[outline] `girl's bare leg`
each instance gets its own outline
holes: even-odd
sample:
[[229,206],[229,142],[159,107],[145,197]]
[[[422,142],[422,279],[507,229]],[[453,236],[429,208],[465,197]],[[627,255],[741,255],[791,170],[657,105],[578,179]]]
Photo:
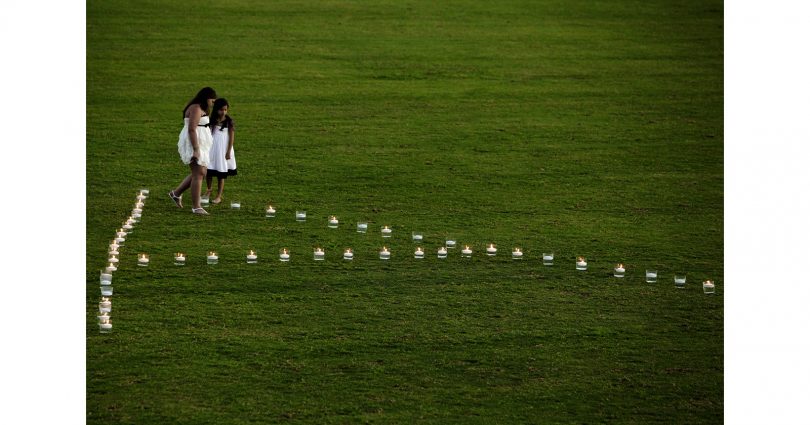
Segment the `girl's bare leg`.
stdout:
[[192,171],[191,176],[191,181],[190,186],[192,197],[192,207],[195,209],[201,208],[200,202],[202,182],[205,178],[206,170],[206,166],[201,166],[195,163],[191,163],[190,167]]
[[223,193],[224,191],[225,179],[219,178],[218,176],[217,183],[217,188],[218,192],[217,196],[214,201],[216,202],[214,203],[220,203],[222,200]]

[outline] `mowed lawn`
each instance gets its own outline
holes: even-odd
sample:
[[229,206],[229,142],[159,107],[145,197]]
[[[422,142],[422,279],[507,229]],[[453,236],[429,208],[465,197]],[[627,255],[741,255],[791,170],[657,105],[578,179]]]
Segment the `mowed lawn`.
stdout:
[[[87,3],[87,298],[87,423],[483,423],[720,423],[723,419],[723,4],[719,1],[238,1],[200,2],[92,0]],[[227,179],[224,204],[209,207],[209,217],[192,216],[189,192],[180,211],[165,194],[188,173],[175,149],[185,103],[205,85],[229,100],[236,125],[237,176]],[[121,250],[121,265],[113,277],[112,334],[98,333],[98,273],[106,265],[107,245],[128,216],[139,188],[150,189],[143,216]],[[434,254],[447,236],[473,248],[473,258],[464,259],[456,248],[442,261]],[[425,232],[426,259],[414,260],[411,231]],[[705,278],[717,282],[717,295],[704,295],[700,284]],[[172,254],[181,250],[189,257],[186,267],[173,266]],[[686,289],[676,289],[671,281],[675,273],[687,273]],[[612,278],[612,267],[621,261],[628,269],[625,279]],[[220,254],[219,265],[205,265],[205,254],[212,249]],[[659,270],[659,283],[644,283],[645,269]],[[555,252],[555,265],[545,268],[540,259],[543,252]],[[325,262],[312,261],[314,246],[326,248]],[[574,270],[576,256],[587,257],[588,271]],[[149,267],[136,267],[137,253],[149,253]],[[293,252],[289,264],[276,260],[284,246]],[[376,258],[383,244],[393,252],[389,262]],[[341,261],[341,249],[354,248],[355,261]],[[521,262],[508,258],[514,246],[526,252]],[[259,253],[259,264],[244,263],[250,249]],[[355,232],[356,221],[369,221],[368,234]],[[307,223],[294,222],[295,210],[307,210]],[[340,218],[339,229],[326,228],[329,214]],[[483,255],[489,242],[498,245],[497,257]],[[263,217],[269,202],[279,211],[274,219]],[[383,240],[378,229],[390,225],[394,236]]]

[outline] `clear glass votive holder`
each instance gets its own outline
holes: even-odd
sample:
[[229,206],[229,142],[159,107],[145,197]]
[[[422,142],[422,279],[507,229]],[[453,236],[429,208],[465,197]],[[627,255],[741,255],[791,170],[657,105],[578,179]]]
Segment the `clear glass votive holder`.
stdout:
[[417,259],[423,259],[424,257],[424,252],[421,247],[417,247],[417,248],[414,252],[414,258]]
[[448,249],[455,249],[457,244],[457,243],[454,237],[450,237],[448,236],[445,241],[445,247]]
[[200,199],[201,206],[208,206],[210,201],[208,197],[202,196]]
[[107,317],[103,319],[99,318],[99,327],[100,333],[107,334],[105,333],[110,333],[112,330],[112,325],[111,320]]
[[313,260],[318,261],[324,261],[325,259],[325,252],[323,249],[319,248],[315,248],[313,251]]
[[102,299],[99,303],[99,313],[110,313],[111,311],[111,301],[106,297],[102,297]]
[[674,283],[677,289],[683,289],[685,288],[686,280],[686,275],[684,274],[676,274],[674,277]]
[[623,264],[617,264],[613,271],[614,275],[614,277],[618,278],[622,278],[626,276],[625,275],[626,270]]
[[306,211],[301,210],[297,210],[295,214],[296,221],[299,222],[304,222],[306,221],[307,213]]
[[439,259],[443,259],[447,258],[447,251],[446,247],[440,247],[437,252],[437,256]]
[[710,280],[707,280],[702,283],[704,294],[715,294],[715,286],[714,282]]
[[100,286],[100,291],[102,296],[112,296],[113,294],[113,287],[110,285],[103,285],[105,286]]
[[265,217],[268,218],[274,218],[276,213],[276,209],[269,205],[268,206],[266,210],[266,214]]
[[383,247],[383,248],[379,253],[379,259],[382,260],[389,260],[391,257],[391,253],[387,248]]
[[281,248],[279,252],[279,260],[282,262],[286,262],[290,261],[290,251],[286,248]]
[[584,257],[578,257],[576,263],[576,270],[582,271],[586,271],[587,269],[587,262]]
[[469,246],[465,246],[464,249],[461,250],[461,254],[462,258],[471,258],[472,256],[473,251],[472,250]]
[[512,259],[515,260],[522,260],[523,258],[523,253],[521,249],[519,248],[514,248],[512,252]]
[[207,264],[212,265],[218,264],[218,255],[215,255],[217,254],[213,252],[209,252],[206,258],[207,260]]
[[487,248],[486,251],[487,256],[493,257],[491,256],[496,256],[497,252],[497,249],[495,245],[491,243],[490,243]]
[[184,266],[186,261],[186,256],[182,253],[175,253],[174,258],[174,265],[179,266]]
[[658,274],[656,270],[646,270],[645,275],[645,279],[646,283],[655,283],[657,282]]
[[241,207],[241,202],[237,201],[233,201],[235,202],[231,202],[230,206],[232,210],[233,209],[240,209]]
[[258,257],[255,252],[256,251],[251,250],[246,256],[246,263],[249,264],[256,264],[258,261]]
[[349,248],[346,248],[343,254],[343,259],[347,261],[352,261],[354,257],[354,255],[353,251]]
[[140,254],[138,257],[137,262],[137,266],[142,267],[147,267],[149,264],[149,256],[146,254]]
[[553,266],[554,258],[554,253],[543,253],[542,256],[543,265],[546,266]]
[[381,234],[383,238],[390,238],[392,235],[392,229],[388,226],[386,225],[381,228]]
[[328,228],[330,228],[334,229],[338,228],[339,222],[339,221],[336,216],[330,216],[329,220],[328,221]]
[[110,285],[111,283],[112,277],[112,273],[105,271],[107,270],[102,270],[100,273],[100,279],[101,285]]
[[412,233],[412,241],[417,242],[422,242],[423,240],[423,234],[422,232],[414,231]]
[[357,222],[357,232],[360,233],[366,233],[368,228],[368,223],[366,222]]

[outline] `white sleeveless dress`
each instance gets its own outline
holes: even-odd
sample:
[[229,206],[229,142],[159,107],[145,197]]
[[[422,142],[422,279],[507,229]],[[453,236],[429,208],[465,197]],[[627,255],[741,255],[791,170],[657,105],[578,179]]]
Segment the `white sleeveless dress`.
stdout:
[[229,143],[229,128],[227,127],[221,131],[221,125],[214,125],[212,129],[213,137],[213,144],[210,153],[210,159],[206,175],[221,178],[237,175],[235,156],[233,148],[230,149],[230,159],[225,159]]
[[[210,152],[213,142],[212,134],[208,127],[209,120],[209,116],[202,116],[196,130],[200,158],[199,156],[197,163],[202,166],[208,166],[210,156]],[[179,136],[178,145],[178,149],[181,159],[184,164],[190,164],[193,153],[193,149],[188,134],[189,118],[184,118],[184,126]]]

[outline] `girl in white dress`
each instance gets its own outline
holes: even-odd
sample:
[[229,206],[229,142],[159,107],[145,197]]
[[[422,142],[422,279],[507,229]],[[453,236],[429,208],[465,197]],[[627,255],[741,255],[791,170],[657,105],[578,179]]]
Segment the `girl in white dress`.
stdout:
[[209,197],[211,193],[213,177],[217,177],[217,186],[218,194],[210,203],[217,204],[222,203],[222,197],[224,189],[225,179],[229,176],[237,175],[236,163],[233,149],[235,128],[232,118],[228,115],[229,105],[228,101],[223,98],[219,98],[214,103],[212,117],[210,125],[213,136],[213,143],[210,153],[209,163],[206,175],[206,181],[207,191],[205,196]]
[[211,133],[208,127],[209,121],[208,113],[217,96],[215,90],[209,87],[205,87],[199,91],[195,97],[187,104],[183,111],[184,121],[184,126],[179,136],[178,149],[182,162],[189,165],[191,173],[173,190],[167,193],[178,207],[182,208],[182,193],[187,189],[191,188],[192,200],[192,213],[205,215],[209,214],[200,206],[200,198],[202,182],[205,176],[210,154],[210,149],[213,142]]

